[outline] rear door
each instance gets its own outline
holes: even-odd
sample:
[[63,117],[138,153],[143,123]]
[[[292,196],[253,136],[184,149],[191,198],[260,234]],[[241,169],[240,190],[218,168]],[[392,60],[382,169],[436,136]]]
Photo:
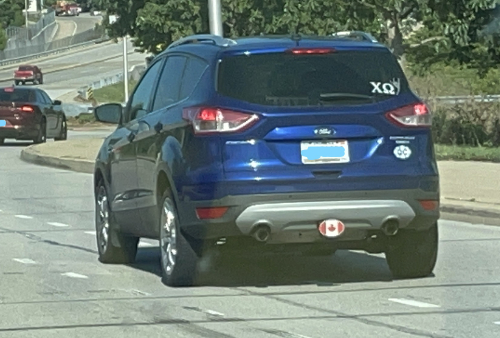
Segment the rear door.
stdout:
[[[269,184],[269,192],[290,191],[352,190],[389,189],[418,184],[417,175],[423,170],[421,165],[427,158],[429,128],[402,128],[388,118],[388,113],[415,115],[420,103],[417,97],[410,91],[406,78],[395,57],[386,49],[378,47],[357,47],[331,49],[306,49],[269,53],[250,53],[223,57],[219,67],[217,90],[222,96],[221,105],[244,112],[257,114],[260,118],[258,123],[247,132],[226,135],[223,153],[225,175],[230,180],[254,180],[257,175],[261,184]],[[395,155],[398,139],[405,142],[413,155],[403,159],[403,155]],[[239,142],[251,138],[253,142]],[[279,181],[286,185],[280,188]],[[403,113],[396,110],[403,107]]]

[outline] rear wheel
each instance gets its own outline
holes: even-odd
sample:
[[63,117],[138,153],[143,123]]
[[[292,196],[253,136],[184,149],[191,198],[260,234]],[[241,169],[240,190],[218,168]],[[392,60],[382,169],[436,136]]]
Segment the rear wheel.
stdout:
[[63,120],[61,128],[61,131],[58,137],[55,138],[55,141],[62,141],[67,140],[67,124],[66,120]]
[[95,207],[95,214],[96,236],[99,257],[99,261],[103,263],[114,264],[125,264],[134,262],[137,252],[139,238],[135,237],[125,236],[119,233],[115,228],[113,215],[109,207],[109,202],[107,192],[103,182],[101,181],[96,188]]
[[20,81],[15,81],[15,84],[16,86],[20,84]]
[[44,120],[42,120],[38,133],[35,139],[34,138],[34,143],[37,144],[45,143],[46,141],[46,121]]
[[5,140],[4,138],[0,138],[0,146],[4,144]]
[[189,286],[193,285],[195,280],[199,258],[196,248],[197,244],[194,240],[190,240],[180,231],[179,221],[174,201],[169,190],[167,190],[162,197],[160,205],[160,247],[161,261],[162,279],[163,283],[169,286]]
[[432,227],[424,231],[417,231],[403,230],[393,238],[391,238],[391,242],[386,252],[386,256],[387,262],[392,273],[397,278],[416,278],[425,277],[431,274],[435,266],[437,260],[438,246],[438,228],[436,222]]

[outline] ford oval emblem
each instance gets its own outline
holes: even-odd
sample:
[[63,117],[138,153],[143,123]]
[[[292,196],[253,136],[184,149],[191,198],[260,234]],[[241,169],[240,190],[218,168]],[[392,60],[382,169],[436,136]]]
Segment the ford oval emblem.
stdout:
[[322,136],[328,136],[333,135],[335,134],[335,130],[329,127],[319,127],[314,130],[315,135]]

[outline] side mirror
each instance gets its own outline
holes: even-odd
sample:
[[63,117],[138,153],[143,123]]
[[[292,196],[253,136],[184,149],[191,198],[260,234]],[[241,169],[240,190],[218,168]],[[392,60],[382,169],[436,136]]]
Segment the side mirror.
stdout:
[[94,114],[97,121],[105,123],[116,124],[120,124],[122,118],[122,114],[123,108],[121,104],[112,103],[106,104],[94,108]]
[[54,100],[53,103],[54,105],[58,106],[62,105],[62,102],[59,100]]

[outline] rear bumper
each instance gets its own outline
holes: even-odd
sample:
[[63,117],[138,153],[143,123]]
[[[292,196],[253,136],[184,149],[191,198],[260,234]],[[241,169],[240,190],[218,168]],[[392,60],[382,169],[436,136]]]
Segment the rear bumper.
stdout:
[[[396,220],[400,229],[427,229],[439,219],[439,207],[435,210],[425,210],[420,204],[419,200],[439,200],[439,193],[414,189],[412,190],[399,190],[313,193],[234,196],[211,202],[180,202],[179,214],[183,230],[192,236],[198,238],[215,238],[237,236],[251,236],[258,225],[265,225],[270,229],[271,235],[268,243],[307,243],[327,241],[350,241],[363,240],[373,232],[380,232],[383,224],[389,220]],[[338,219],[345,224],[346,229],[342,235],[333,239],[323,237],[318,230],[318,225],[326,219]],[[230,206],[223,218],[211,220],[199,220],[196,215],[196,207]]]
[[0,138],[6,139],[29,140],[33,139],[38,135],[39,127],[38,125],[25,126],[23,125],[17,125],[13,126],[5,127],[0,127]]
[[17,81],[34,81],[35,77],[14,77],[14,80]]

